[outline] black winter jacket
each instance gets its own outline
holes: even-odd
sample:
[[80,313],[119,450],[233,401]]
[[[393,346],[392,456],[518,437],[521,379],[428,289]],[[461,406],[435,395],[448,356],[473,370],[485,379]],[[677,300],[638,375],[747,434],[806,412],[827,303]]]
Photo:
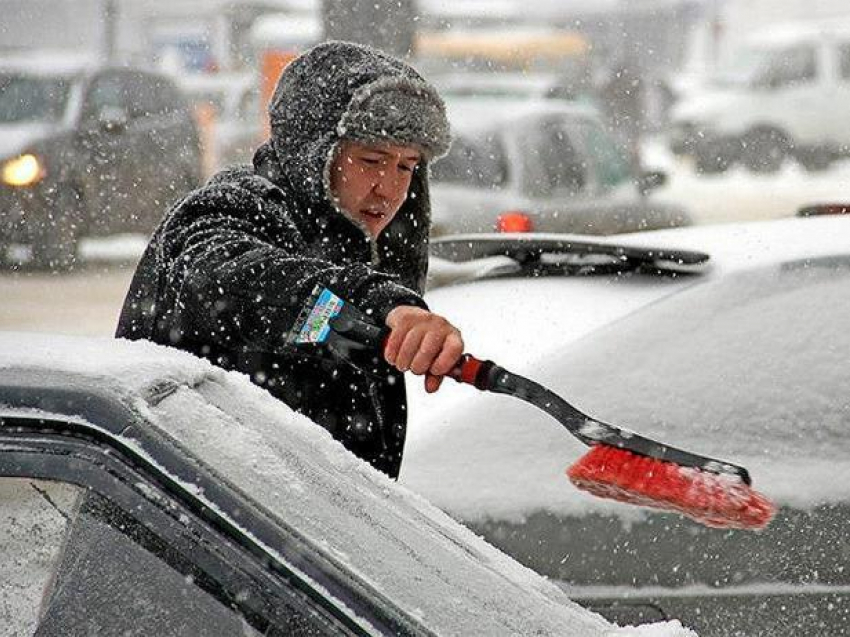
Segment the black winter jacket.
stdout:
[[139,264],[124,305],[115,336],[149,340],[187,350],[225,368],[241,371],[294,409],[323,426],[352,451],[392,477],[398,476],[406,430],[406,403],[404,377],[385,363],[369,374],[324,353],[306,352],[285,343],[285,338],[317,284],[323,284],[383,322],[390,310],[402,304],[426,307],[421,298],[427,267],[427,238],[430,219],[426,162],[416,169],[407,201],[376,242],[334,205],[328,189],[328,165],[344,130],[339,122],[352,119],[351,103],[377,82],[392,78],[422,82],[408,66],[370,49],[339,43],[318,46],[291,64],[283,76],[270,106],[272,138],[257,150],[253,166],[235,167],[215,175],[206,186],[189,194],[171,209],[153,236]]

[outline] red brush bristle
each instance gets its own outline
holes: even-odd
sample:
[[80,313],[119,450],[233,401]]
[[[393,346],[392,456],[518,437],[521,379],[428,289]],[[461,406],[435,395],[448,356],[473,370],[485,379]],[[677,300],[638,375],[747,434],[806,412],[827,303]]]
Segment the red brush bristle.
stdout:
[[707,526],[718,528],[763,529],[776,513],[776,507],[771,501],[732,475],[721,475],[643,456],[607,445],[598,444],[566,471],[575,486],[597,496],[643,506],[675,511]]

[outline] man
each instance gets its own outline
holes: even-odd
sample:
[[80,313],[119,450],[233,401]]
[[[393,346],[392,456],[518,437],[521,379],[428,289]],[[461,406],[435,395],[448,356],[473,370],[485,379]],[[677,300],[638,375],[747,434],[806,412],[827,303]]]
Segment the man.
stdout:
[[[392,477],[398,477],[406,429],[405,370],[426,377],[426,389],[434,392],[464,350],[460,332],[443,318],[428,311],[421,296],[425,283],[430,216],[427,163],[446,152],[450,138],[444,105],[434,89],[405,63],[369,48],[337,41],[318,45],[291,63],[282,75],[269,106],[271,137],[255,153],[253,165],[224,170],[174,206],[155,233],[135,273],[118,325],[117,337],[147,339],[193,352],[225,368],[241,371],[293,408],[320,424],[352,451]],[[318,284],[326,286],[391,330],[377,374],[333,358],[326,352],[299,349],[287,343],[285,337]]]

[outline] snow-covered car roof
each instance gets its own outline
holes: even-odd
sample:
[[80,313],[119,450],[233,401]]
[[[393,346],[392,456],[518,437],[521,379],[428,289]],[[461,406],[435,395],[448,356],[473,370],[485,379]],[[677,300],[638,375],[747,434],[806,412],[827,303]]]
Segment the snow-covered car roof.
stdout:
[[822,42],[825,38],[836,37],[845,39],[850,38],[850,23],[845,20],[834,21],[812,20],[775,24],[769,29],[759,31],[750,36],[745,42],[749,45],[764,48],[771,48],[784,47],[806,43],[815,44]]
[[[0,336],[0,394],[23,386],[46,391],[61,388],[109,397],[138,417],[132,427],[109,433],[103,422],[85,422],[92,415],[55,401],[34,415],[75,419],[113,437],[157,463],[157,459],[133,431],[138,428],[169,441],[186,455],[186,462],[204,467],[282,526],[294,530],[314,550],[346,572],[369,591],[438,634],[539,634],[588,636],[614,634],[612,625],[571,602],[559,589],[490,546],[444,514],[353,456],[319,427],[295,413],[240,374],[224,371],[186,353],[143,342],[3,332]],[[690,635],[671,624],[659,629],[658,635]],[[194,486],[197,496],[215,510],[217,503]],[[2,416],[15,411],[8,403],[0,409]]]
[[458,73],[449,73],[434,77],[433,81],[444,98],[449,100],[473,96],[506,99],[542,99],[555,95],[560,83],[566,79],[554,73],[522,73],[518,72]]
[[494,127],[509,121],[517,121],[531,116],[552,115],[564,115],[576,117],[598,117],[598,111],[589,105],[541,98],[535,99],[507,99],[491,97],[454,97],[446,100],[447,111],[454,133],[471,133],[484,128]]

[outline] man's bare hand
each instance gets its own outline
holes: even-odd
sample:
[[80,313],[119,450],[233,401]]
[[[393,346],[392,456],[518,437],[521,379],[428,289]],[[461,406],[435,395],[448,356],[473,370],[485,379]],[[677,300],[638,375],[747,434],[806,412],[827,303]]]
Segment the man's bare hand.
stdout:
[[393,309],[387,316],[386,323],[391,331],[386,343],[384,354],[386,361],[402,372],[409,371],[417,375],[425,375],[425,387],[427,392],[432,393],[438,390],[444,377],[453,367],[463,353],[464,344],[459,330],[443,317],[415,306],[400,306]]

